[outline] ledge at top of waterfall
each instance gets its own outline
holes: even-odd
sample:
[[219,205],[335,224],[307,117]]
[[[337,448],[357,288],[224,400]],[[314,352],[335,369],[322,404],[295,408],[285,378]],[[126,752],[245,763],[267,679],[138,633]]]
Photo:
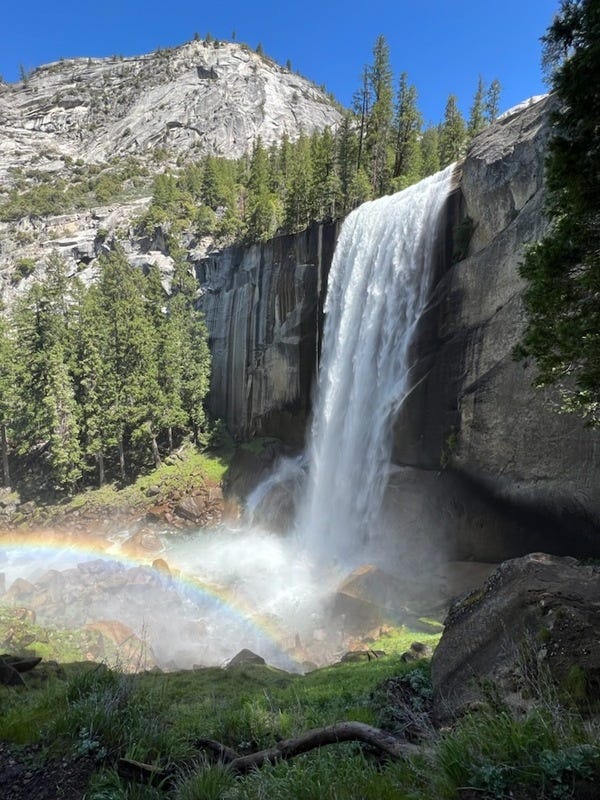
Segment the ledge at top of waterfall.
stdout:
[[392,420],[410,389],[410,346],[417,323],[427,301],[445,203],[449,192],[453,171],[452,166],[399,193],[363,204],[348,217],[342,228],[331,268],[325,309],[326,319],[318,387],[310,445],[307,491],[298,523],[299,534],[309,551],[323,563],[364,561],[382,537],[380,514],[390,460]]

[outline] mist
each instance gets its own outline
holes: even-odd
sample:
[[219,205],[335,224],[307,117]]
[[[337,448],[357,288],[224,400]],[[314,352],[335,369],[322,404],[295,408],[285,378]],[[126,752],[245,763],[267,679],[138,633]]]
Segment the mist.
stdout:
[[[48,532],[34,540],[25,535],[2,553],[6,590],[2,602],[32,609],[42,624],[70,627],[94,626],[121,645],[134,639],[146,647],[139,665],[171,669],[224,664],[243,648],[253,650],[274,666],[299,671],[336,660],[358,641],[373,641],[387,622],[397,623],[419,614],[406,604],[416,591],[414,575],[420,556],[414,549],[414,537],[403,537],[401,513],[391,518],[384,508],[390,470],[391,430],[394,416],[410,388],[410,343],[428,297],[439,226],[453,171],[451,167],[400,193],[362,205],[349,216],[342,227],[329,276],[323,351],[311,434],[306,452],[295,459],[283,459],[247,500],[247,515],[242,523],[187,534],[162,532],[145,542],[132,531],[116,531],[104,541],[79,535],[66,541]],[[96,552],[83,552],[92,542]]]

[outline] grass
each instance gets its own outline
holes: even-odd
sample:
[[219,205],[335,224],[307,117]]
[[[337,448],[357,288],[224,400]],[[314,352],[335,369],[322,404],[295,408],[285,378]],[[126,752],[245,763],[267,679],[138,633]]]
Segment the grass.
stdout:
[[[266,766],[242,778],[208,762],[194,747],[196,737],[215,738],[242,753],[263,748],[313,727],[351,719],[377,724],[382,718],[382,682],[399,679],[430,696],[427,663],[407,666],[391,655],[372,662],[334,665],[300,677],[259,665],[245,665],[231,670],[207,669],[169,674],[143,673],[128,676],[101,666],[75,665],[48,676],[46,682],[27,689],[0,689],[0,739],[22,743],[40,742],[48,753],[74,759],[82,754],[96,759],[97,769],[85,798],[91,800],[262,800],[462,800],[467,797],[531,800],[577,798],[600,777],[599,727],[576,712],[556,705],[554,697],[543,700],[529,713],[515,716],[506,709],[487,707],[466,716],[450,729],[431,733],[422,754],[398,763],[381,762],[363,747],[350,743],[313,751],[289,762]],[[114,765],[118,755],[163,767],[177,765],[175,786],[167,791],[155,787],[127,786],[118,777]]]
[[97,651],[101,639],[105,658],[110,663],[117,664],[119,657],[119,650],[107,639],[102,639],[96,631],[83,628],[75,629],[46,627],[33,622],[22,614],[23,609],[0,605],[0,641],[3,647],[9,647],[12,653],[21,654],[33,654],[41,657],[46,661],[72,662],[85,660],[87,653]]
[[399,655],[408,650],[413,642],[418,641],[434,649],[438,643],[443,631],[443,625],[437,621],[423,618],[421,621],[430,626],[439,628],[439,632],[433,633],[425,633],[420,631],[416,631],[407,626],[403,626],[392,628],[389,631],[385,632],[370,645],[373,650],[382,650],[388,655]]
[[[114,484],[107,484],[100,488],[87,490],[76,495],[66,503],[53,506],[44,506],[42,513],[46,521],[57,515],[63,515],[77,511],[84,515],[105,515],[125,509],[134,510],[153,504],[160,504],[167,501],[176,491],[182,493],[203,486],[216,486],[220,484],[226,472],[233,453],[233,443],[227,439],[219,449],[201,452],[191,445],[181,449],[177,455],[166,459],[159,468],[139,477],[131,484],[121,488]],[[156,488],[157,492],[149,501],[149,492],[152,488]]]

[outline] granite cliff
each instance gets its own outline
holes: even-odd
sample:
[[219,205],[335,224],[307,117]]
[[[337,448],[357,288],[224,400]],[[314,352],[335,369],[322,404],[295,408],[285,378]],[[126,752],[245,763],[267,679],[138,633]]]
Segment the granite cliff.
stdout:
[[0,84],[0,179],[10,182],[13,171],[20,166],[57,171],[67,157],[93,163],[127,155],[150,154],[157,148],[165,148],[175,156],[193,151],[198,155],[210,154],[236,158],[247,152],[258,135],[266,146],[281,139],[285,133],[294,139],[302,129],[306,134],[337,123],[342,116],[324,92],[305,78],[238,43],[193,41],[182,46],[135,57],[89,58],[66,59],[40,67],[18,84]]
[[[436,553],[491,562],[535,550],[587,555],[600,553],[597,529],[600,518],[600,435],[584,427],[578,418],[557,413],[558,398],[554,392],[533,389],[534,366],[515,362],[512,353],[524,324],[518,266],[524,246],[544,231],[544,156],[552,98],[543,98],[511,111],[477,138],[456,174],[456,184],[447,206],[446,241],[440,242],[443,258],[415,344],[415,387],[398,417],[394,433],[394,468],[387,495],[390,524],[404,534],[408,546],[427,539]],[[206,262],[202,276],[206,292],[203,300],[213,344],[214,370],[211,403],[240,437],[269,432],[298,443],[309,408],[310,388],[317,358],[321,302],[336,230],[316,228],[302,236],[277,239],[243,253],[228,250]]]
[[[153,177],[209,155],[237,158],[250,151],[258,136],[264,146],[328,128],[334,129],[341,119],[339,108],[325,92],[310,81],[239,43],[194,41],[172,49],[134,57],[66,59],[40,67],[16,84],[0,83],[0,294],[7,305],[43,274],[45,259],[56,249],[85,282],[93,279],[95,262],[113,236],[121,239],[133,267],[159,266],[166,286],[173,266],[165,240],[165,231],[157,231],[155,237],[140,236],[135,223],[151,204]],[[209,236],[199,240],[191,229],[184,242],[192,260],[202,258],[214,245]],[[31,209],[37,194],[51,201],[41,213]],[[2,215],[2,204],[13,198],[15,207]],[[103,197],[102,181],[113,187]],[[18,195],[28,195],[28,201],[18,204]],[[77,188],[77,199],[66,196]]]

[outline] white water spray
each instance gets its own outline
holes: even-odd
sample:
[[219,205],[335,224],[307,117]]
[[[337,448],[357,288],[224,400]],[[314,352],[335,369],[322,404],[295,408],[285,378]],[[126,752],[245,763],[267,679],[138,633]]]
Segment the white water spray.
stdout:
[[310,445],[308,487],[298,527],[307,550],[324,561],[356,562],[379,533],[379,518],[390,458],[392,420],[410,388],[410,347],[417,322],[427,301],[443,206],[448,195],[453,166],[401,192],[364,204],[349,216],[341,230],[330,273],[325,309],[326,319],[318,391]]
[[[270,476],[248,500],[249,511],[270,504],[275,516],[298,503],[297,538],[278,536],[250,526],[243,530],[217,530],[178,537],[164,536],[163,549],[157,552],[174,569],[171,575],[138,563],[127,555],[128,532],[116,534],[106,544],[114,558],[82,553],[63,542],[57,552],[44,550],[42,537],[38,553],[26,536],[22,546],[0,549],[0,572],[4,572],[9,590],[0,603],[32,607],[42,622],[77,628],[99,620],[109,627],[116,619],[147,639],[157,664],[165,668],[223,663],[243,647],[253,649],[276,666],[301,669],[304,660],[322,664],[340,657],[356,632],[350,629],[350,611],[337,611],[332,601],[347,568],[361,562],[381,560],[387,549],[373,539],[381,534],[380,511],[390,457],[391,422],[411,385],[409,347],[429,292],[442,208],[448,193],[452,168],[400,193],[359,207],[343,225],[329,279],[323,356],[309,459],[307,492],[303,502],[301,488],[305,466],[302,458],[283,460],[278,476]],[[327,570],[334,560],[342,570]],[[155,556],[149,554],[142,563],[151,564]]]

